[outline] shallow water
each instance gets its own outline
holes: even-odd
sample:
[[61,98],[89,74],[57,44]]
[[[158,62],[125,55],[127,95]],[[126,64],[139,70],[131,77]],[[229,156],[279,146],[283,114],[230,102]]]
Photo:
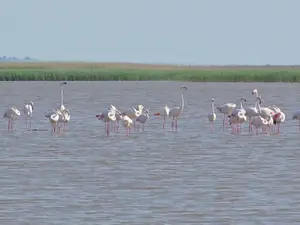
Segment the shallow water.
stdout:
[[[143,104],[153,114],[157,108],[166,104],[171,107],[179,104],[179,90],[181,83],[173,82],[69,82],[65,87],[65,106],[71,110],[71,120],[66,131],[56,135],[51,135],[49,123],[43,114],[59,105],[59,82],[0,82],[1,111],[14,104],[21,109],[25,100],[36,100],[32,125],[38,131],[26,131],[23,116],[15,123],[15,132],[7,133],[7,120],[0,120],[0,130],[3,141],[0,145],[1,152],[0,173],[0,221],[4,224],[86,224],[131,224],[168,224],[172,225],[195,224],[300,224],[300,169],[298,140],[300,136],[295,121],[291,120],[292,113],[299,108],[300,90],[298,84],[246,83],[185,83],[189,89],[185,94],[186,107],[182,116],[178,122],[178,133],[171,132],[169,119],[166,132],[162,132],[160,119],[151,117],[143,133],[135,131],[126,138],[123,127],[119,133],[112,133],[110,137],[105,136],[103,122],[96,120],[95,115],[112,103],[122,110],[137,104]],[[246,126],[242,135],[237,136],[221,129],[222,115],[218,115],[214,133],[210,133],[206,115],[210,110],[210,98],[215,97],[216,104],[235,102],[243,95],[248,101],[246,105],[255,105],[251,90],[257,87],[264,100],[264,105],[276,104],[286,113],[287,119],[282,125],[281,135],[248,135]]]

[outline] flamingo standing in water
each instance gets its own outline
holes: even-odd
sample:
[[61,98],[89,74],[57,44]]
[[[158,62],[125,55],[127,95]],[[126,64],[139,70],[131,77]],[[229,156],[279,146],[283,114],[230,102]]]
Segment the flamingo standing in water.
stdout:
[[110,109],[106,110],[99,115],[96,115],[96,118],[103,121],[105,124],[105,128],[107,136],[109,136],[110,130],[110,122],[114,122],[116,120],[115,111]]
[[25,104],[23,109],[25,118],[25,123],[27,129],[28,127],[27,128],[27,123],[28,117],[30,121],[29,124],[29,128],[31,128],[31,122],[32,118],[33,110],[34,103],[31,101]]
[[238,111],[237,114],[231,115],[229,117],[229,123],[232,127],[232,131],[233,133],[237,132],[235,133],[240,133],[241,131],[241,124],[246,122],[247,121],[247,117],[246,117],[244,112],[242,111]]
[[165,127],[165,123],[166,119],[169,115],[170,110],[168,106],[166,105],[161,109],[160,110],[160,111],[156,113],[154,113],[154,116],[159,116],[163,118],[163,125],[162,123],[163,130],[164,132]]
[[[58,109],[59,110],[62,112],[67,108],[64,105],[64,93],[63,86],[67,84],[67,82],[63,81],[65,82],[61,82],[60,84],[61,94],[61,98],[60,105]],[[63,124],[64,129],[66,125],[66,123],[70,121],[70,112],[68,109],[67,114],[68,112],[68,118],[66,119],[61,120],[61,119],[59,120],[58,125],[58,129],[60,130],[61,128],[61,124]]]
[[111,107],[107,108],[115,113],[116,120],[112,123],[112,125],[111,129],[113,129],[115,131],[119,129],[119,122],[122,118],[121,117],[121,113],[114,105],[110,105],[110,106]]
[[[277,125],[277,132],[279,135],[280,131],[280,124],[285,121],[286,116],[285,115],[282,111],[278,111],[280,112],[275,112],[275,115],[273,115],[273,123],[276,127]],[[279,107],[278,109],[280,110]]]
[[[237,132],[241,132],[241,124],[245,122],[248,119],[246,118],[245,117],[246,111],[243,107],[243,102],[246,102],[246,99],[243,97],[241,97],[240,100],[240,108],[236,108],[236,107],[232,109],[231,113],[232,114],[228,116],[230,124],[234,126],[234,125],[237,125],[237,129],[236,127]],[[234,129],[236,128],[232,127],[233,131],[236,130]]]
[[264,129],[264,127],[268,125],[268,121],[259,115],[251,118],[251,123],[256,129],[256,135],[258,135],[258,129],[261,128],[262,128],[263,131]]
[[258,101],[258,93],[257,89],[255,89],[252,91],[252,95],[255,95],[255,103],[254,107],[248,107],[244,110],[246,110],[246,116],[248,117],[249,123],[249,134],[252,130],[252,127],[251,118],[257,116],[258,116],[258,111],[257,107]]
[[17,119],[21,114],[19,110],[14,106],[12,107],[7,109],[4,114],[3,117],[3,118],[7,118],[8,120],[8,131],[13,131],[13,121]]
[[147,109],[145,109],[144,113],[138,116],[136,120],[137,122],[142,124],[142,131],[144,131],[144,128],[145,122],[146,124],[149,119],[149,110]]
[[53,110],[55,111],[46,114],[45,117],[48,118],[52,128],[52,132],[55,133],[56,133],[58,125],[58,124],[60,117],[60,113],[57,113],[61,111],[56,112],[58,111],[57,110]]
[[232,110],[236,107],[236,104],[232,103],[226,103],[220,106],[217,106],[216,108],[219,112],[224,114],[223,123],[223,130],[226,125],[227,128],[228,122],[228,117],[232,114]]
[[262,101],[262,100],[261,96],[259,96],[257,97],[258,101],[259,101],[257,105],[258,109],[258,114],[266,120],[268,120],[270,117],[271,116],[275,115],[274,111],[272,109],[265,107],[261,107]]
[[130,128],[131,128],[133,124],[133,120],[129,117],[125,114],[127,113],[123,113],[121,114],[122,120],[122,124],[126,129],[126,136],[128,136],[130,132]]
[[61,93],[60,97],[61,97],[60,101],[60,105],[58,109],[61,111],[63,111],[65,108],[64,103],[63,105],[64,101],[64,93],[63,86],[67,84],[67,82],[63,81],[65,82],[61,82],[60,85],[60,92],[61,90],[60,94]]
[[213,128],[214,122],[216,120],[216,116],[214,106],[214,98],[212,98],[211,103],[211,110],[212,110],[208,115],[208,120],[210,123],[210,129],[212,132]]
[[171,117],[173,117],[172,124],[172,130],[174,129],[174,125],[177,133],[177,121],[181,114],[182,114],[184,107],[184,100],[183,91],[189,89],[185,86],[182,86],[181,89],[181,100],[180,105],[179,107],[175,107],[170,110],[169,115]]
[[138,105],[136,108],[134,107],[129,108],[125,113],[127,117],[128,116],[131,120],[132,118],[133,124],[134,129],[136,126],[136,119],[140,114],[141,116],[144,106],[142,105]]

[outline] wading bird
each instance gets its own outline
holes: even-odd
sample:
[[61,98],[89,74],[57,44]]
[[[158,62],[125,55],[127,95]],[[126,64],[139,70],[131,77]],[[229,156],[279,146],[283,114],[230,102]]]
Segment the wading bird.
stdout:
[[164,132],[166,118],[170,115],[169,114],[170,110],[169,107],[165,105],[161,110],[160,108],[160,111],[156,113],[154,113],[154,116],[159,116],[163,118],[163,121],[162,126]]
[[214,98],[212,98],[211,103],[211,110],[212,110],[208,115],[208,120],[210,123],[210,129],[212,132],[213,128],[214,122],[216,120],[216,116],[214,106]]
[[149,110],[147,109],[145,109],[144,113],[143,113],[137,117],[136,122],[137,120],[137,122],[142,124],[142,131],[144,131],[144,128],[145,122],[146,124],[149,119]]
[[28,127],[28,117],[29,119],[29,128],[31,128],[31,122],[33,113],[33,109],[34,103],[31,101],[27,103],[26,102],[23,109],[25,118],[25,125],[27,129]]
[[185,86],[182,86],[181,89],[181,98],[180,105],[179,107],[175,107],[170,110],[169,115],[169,116],[173,118],[172,121],[172,131],[174,128],[175,125],[175,129],[177,133],[177,123],[178,119],[183,112],[184,108],[184,98],[183,91],[189,89]]
[[12,107],[7,109],[4,114],[3,117],[8,119],[8,131],[13,131],[13,121],[17,119],[21,114],[19,110],[14,106]]

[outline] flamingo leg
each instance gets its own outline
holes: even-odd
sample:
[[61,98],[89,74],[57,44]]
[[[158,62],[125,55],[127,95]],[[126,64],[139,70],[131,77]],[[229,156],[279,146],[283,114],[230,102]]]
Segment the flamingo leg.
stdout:
[[251,124],[250,118],[251,119],[249,116],[249,133],[250,133],[252,129]]
[[27,126],[27,116],[25,114],[25,128],[29,128]]
[[142,130],[144,133],[144,124],[142,124]]
[[10,127],[11,131],[13,131],[13,120],[11,120]]
[[107,126],[107,130],[106,131],[108,137],[109,135],[110,123],[108,121],[107,124],[108,122]]
[[29,124],[30,122],[29,127],[31,130],[31,125],[32,119],[30,116],[30,121]]
[[11,121],[12,120],[8,119],[8,133],[10,130],[10,125]]
[[210,122],[210,130],[212,133],[213,129],[213,122]]
[[177,133],[177,127],[178,127],[177,123],[178,121],[176,117],[175,122],[175,130]]
[[225,115],[224,113],[223,124],[223,129],[224,131],[225,123]]
[[163,132],[165,128],[165,116],[163,119],[163,123],[162,126],[163,124],[162,128],[163,126]]

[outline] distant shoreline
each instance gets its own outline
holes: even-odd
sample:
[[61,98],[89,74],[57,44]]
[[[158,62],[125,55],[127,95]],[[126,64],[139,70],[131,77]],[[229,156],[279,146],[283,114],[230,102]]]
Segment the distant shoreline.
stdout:
[[136,69],[159,70],[219,70],[228,69],[232,70],[255,69],[300,69],[300,65],[195,65],[161,64],[132,63],[120,62],[121,63],[110,62],[78,62],[48,61],[33,61],[29,60],[27,61],[17,60],[15,61],[0,61],[0,69],[106,69]]

